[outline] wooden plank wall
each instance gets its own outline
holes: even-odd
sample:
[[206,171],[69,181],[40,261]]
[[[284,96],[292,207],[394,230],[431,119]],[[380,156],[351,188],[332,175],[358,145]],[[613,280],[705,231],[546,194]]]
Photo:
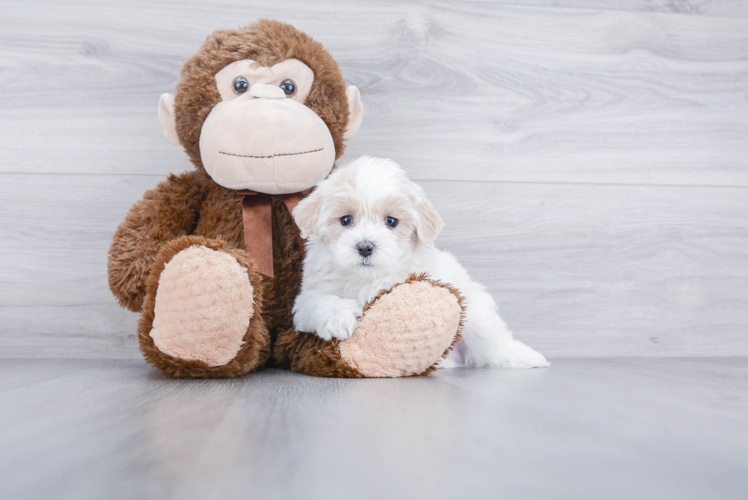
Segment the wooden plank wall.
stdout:
[[181,64],[213,29],[235,27],[264,16],[288,21],[323,42],[339,62],[347,80],[361,89],[366,109],[365,122],[343,160],[364,154],[394,158],[422,183],[448,223],[439,243],[453,252],[493,292],[516,335],[551,357],[748,355],[748,2],[737,0],[549,0],[462,2],[300,1],[110,1],[106,2],[5,0],[0,9],[0,355],[16,357],[138,357],[134,332],[138,316],[118,308],[106,285],[106,255],[111,235],[131,205],[167,174],[191,168],[183,152],[165,141],[155,114],[159,94],[174,88]]

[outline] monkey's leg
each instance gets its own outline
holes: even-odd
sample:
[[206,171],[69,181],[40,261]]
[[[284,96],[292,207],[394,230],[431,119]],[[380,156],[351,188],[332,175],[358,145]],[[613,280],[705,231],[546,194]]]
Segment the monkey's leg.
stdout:
[[408,280],[381,294],[364,308],[364,313],[355,332],[349,339],[326,341],[313,334],[297,331],[293,329],[281,333],[276,342],[274,354],[278,362],[294,371],[317,376],[342,377],[397,377],[428,374],[460,338],[459,332],[464,314],[464,305],[458,291],[450,286],[430,279],[423,275],[412,275]]
[[262,293],[261,276],[256,270],[254,264],[244,251],[229,247],[225,242],[194,236],[183,236],[165,245],[159,253],[148,278],[146,295],[138,328],[140,347],[148,362],[160,369],[166,376],[182,378],[215,378],[234,377],[258,369],[267,361],[270,353],[270,337],[262,319]]

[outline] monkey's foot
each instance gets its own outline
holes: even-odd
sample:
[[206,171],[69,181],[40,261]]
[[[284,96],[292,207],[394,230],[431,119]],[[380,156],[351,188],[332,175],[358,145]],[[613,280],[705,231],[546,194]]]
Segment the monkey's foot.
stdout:
[[139,328],[140,346],[148,361],[160,369],[168,376],[194,378],[233,377],[255,369],[267,360],[269,353],[269,336],[260,316],[261,299],[259,282],[261,278],[244,252],[228,248],[223,242],[192,236],[186,236],[169,243],[160,251],[151,273]]
[[275,348],[276,361],[295,371],[318,376],[347,377],[397,377],[428,374],[460,338],[459,332],[464,314],[464,306],[457,290],[445,284],[428,279],[425,275],[412,275],[407,281],[381,293],[365,307],[357,328],[351,337],[342,341],[337,340],[325,341],[313,334],[290,330],[280,335]]

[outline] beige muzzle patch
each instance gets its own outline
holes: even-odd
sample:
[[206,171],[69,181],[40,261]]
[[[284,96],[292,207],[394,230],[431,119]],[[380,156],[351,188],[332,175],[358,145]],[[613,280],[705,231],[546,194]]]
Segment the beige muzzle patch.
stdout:
[[237,99],[221,102],[213,108],[203,124],[200,140],[201,158],[206,171],[220,185],[230,189],[247,190],[276,195],[296,192],[311,188],[329,174],[334,164],[335,154],[333,139],[327,126],[319,116],[306,106],[292,99],[268,98]]

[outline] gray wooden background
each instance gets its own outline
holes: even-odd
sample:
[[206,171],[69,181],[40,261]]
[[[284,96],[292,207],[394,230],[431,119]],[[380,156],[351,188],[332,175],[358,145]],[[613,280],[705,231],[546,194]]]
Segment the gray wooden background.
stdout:
[[454,252],[478,280],[488,285],[515,334],[550,357],[748,355],[748,0],[547,0],[464,2],[301,1],[119,1],[1,0],[0,11],[0,355],[15,357],[139,357],[134,333],[138,316],[117,307],[106,282],[107,251],[113,232],[131,205],[169,173],[191,168],[183,151],[164,140],[156,114],[158,96],[174,87],[181,64],[214,29],[235,27],[265,16],[288,21],[322,42],[339,62],[347,80],[361,89],[366,110],[365,122],[343,160],[362,154],[394,158],[422,183],[448,224],[438,243]]

